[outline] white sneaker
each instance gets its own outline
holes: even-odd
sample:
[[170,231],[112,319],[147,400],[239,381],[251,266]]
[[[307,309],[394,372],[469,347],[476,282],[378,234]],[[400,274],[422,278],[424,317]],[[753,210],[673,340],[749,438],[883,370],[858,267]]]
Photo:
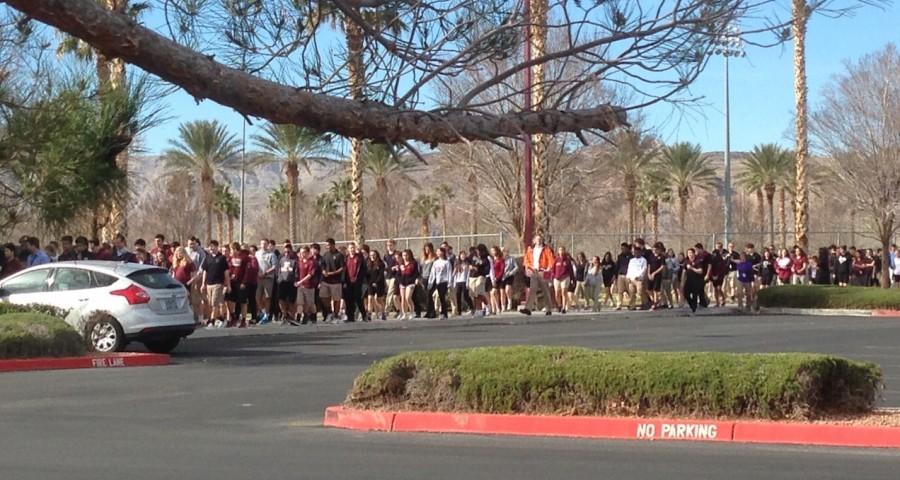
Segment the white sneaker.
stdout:
[[332,323],[334,320],[334,315],[332,314],[328,314],[325,319],[324,323]]
[[215,328],[222,328],[225,326],[225,322],[221,320],[216,320],[214,326],[215,324]]

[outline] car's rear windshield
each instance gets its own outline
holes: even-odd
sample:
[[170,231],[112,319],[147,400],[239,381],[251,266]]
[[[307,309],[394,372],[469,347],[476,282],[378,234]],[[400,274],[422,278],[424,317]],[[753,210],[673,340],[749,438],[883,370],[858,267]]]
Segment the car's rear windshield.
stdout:
[[152,289],[170,289],[181,288],[181,284],[174,279],[165,269],[143,269],[135,272],[127,276],[127,278],[142,286]]

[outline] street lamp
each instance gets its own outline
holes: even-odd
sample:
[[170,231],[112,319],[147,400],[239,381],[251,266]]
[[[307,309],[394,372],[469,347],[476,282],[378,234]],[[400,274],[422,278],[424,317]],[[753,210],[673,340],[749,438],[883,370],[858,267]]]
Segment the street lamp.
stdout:
[[730,24],[715,40],[716,47],[713,53],[724,56],[724,109],[725,123],[724,176],[724,215],[725,219],[724,230],[725,242],[732,241],[732,196],[731,173],[730,138],[730,110],[729,87],[729,57],[745,57],[740,29]]

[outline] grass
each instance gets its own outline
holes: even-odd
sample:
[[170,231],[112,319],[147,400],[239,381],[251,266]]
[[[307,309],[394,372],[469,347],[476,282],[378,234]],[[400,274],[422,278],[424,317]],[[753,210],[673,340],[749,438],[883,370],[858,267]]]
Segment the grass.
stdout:
[[759,305],[763,307],[784,308],[852,309],[883,309],[900,310],[900,289],[865,288],[859,287],[807,286],[778,286],[761,290],[758,297]]
[[22,358],[73,356],[84,355],[85,347],[82,337],[69,325],[59,318],[35,312],[0,314],[0,358]]
[[862,413],[872,410],[882,385],[882,374],[878,365],[818,354],[743,354],[696,352],[613,352],[570,347],[514,346],[405,353],[377,362],[357,377],[345,403],[353,408],[527,414],[674,416],[812,419],[835,413]]

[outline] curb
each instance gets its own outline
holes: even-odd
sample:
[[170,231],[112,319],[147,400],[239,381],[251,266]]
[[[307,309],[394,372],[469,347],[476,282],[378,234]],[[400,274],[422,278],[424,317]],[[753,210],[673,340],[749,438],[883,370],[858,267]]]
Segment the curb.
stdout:
[[779,444],[879,448],[900,448],[900,427],[881,427],[790,423],[786,422],[722,421],[687,419],[631,418],[455,413],[431,412],[388,412],[348,409],[341,406],[332,406],[325,409],[324,426],[353,430],[416,433],[443,433],[587,438],[598,439],[657,440]]
[[134,353],[124,353],[100,354],[77,357],[47,357],[27,359],[16,359],[0,360],[0,372],[14,372],[52,370],[99,368],[114,368],[169,365],[172,359],[168,354]]
[[795,308],[760,308],[761,314],[788,315],[819,316],[841,316],[864,317],[895,318],[900,318],[900,310],[875,310],[853,309],[817,309]]

